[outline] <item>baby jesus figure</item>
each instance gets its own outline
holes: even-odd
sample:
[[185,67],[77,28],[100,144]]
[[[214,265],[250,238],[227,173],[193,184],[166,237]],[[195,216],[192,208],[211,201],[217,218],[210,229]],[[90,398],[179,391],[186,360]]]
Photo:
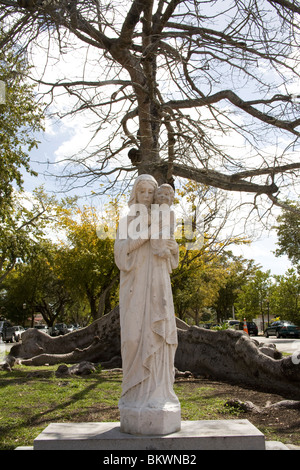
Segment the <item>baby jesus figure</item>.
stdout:
[[163,184],[156,189],[154,200],[154,205],[151,212],[151,220],[152,224],[151,229],[151,246],[154,254],[163,258],[167,259],[169,272],[171,272],[170,258],[173,245],[169,240],[175,240],[174,231],[175,233],[175,216],[174,211],[169,208],[172,206],[174,199],[174,189],[168,184]]

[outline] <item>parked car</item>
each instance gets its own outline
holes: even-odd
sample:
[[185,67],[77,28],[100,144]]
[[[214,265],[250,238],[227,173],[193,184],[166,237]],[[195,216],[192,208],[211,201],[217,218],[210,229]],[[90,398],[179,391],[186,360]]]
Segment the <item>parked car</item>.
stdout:
[[236,329],[237,326],[238,328],[240,321],[238,320],[226,320],[224,323],[226,324],[228,328],[232,329]]
[[[248,322],[247,320],[246,324],[247,323],[248,334],[251,335],[257,336],[258,334],[258,328],[255,322]],[[241,330],[245,329],[244,328],[244,321],[240,321],[238,329]]]
[[39,330],[47,334],[50,334],[49,331],[48,327],[45,325],[35,325],[34,328]]
[[0,321],[0,339],[2,338],[3,340],[3,333],[4,329],[12,327],[11,323],[6,320],[2,320],[4,321]]
[[2,330],[2,337],[3,341],[7,343],[9,342],[13,343],[16,339],[15,334],[15,330],[14,328],[9,322],[5,321]]
[[270,336],[274,336],[274,335],[278,338],[284,337],[288,337],[299,338],[300,336],[300,331],[299,327],[290,322],[284,321],[275,321],[277,322],[273,322],[270,326],[265,329],[264,336],[268,338]]
[[77,329],[75,325],[73,324],[71,324],[67,326],[67,328],[68,332],[72,332],[76,330]]
[[66,324],[62,323],[58,323],[60,324],[57,324],[52,327],[52,331],[50,333],[51,336],[55,336],[64,335],[68,333],[68,329]]
[[14,334],[16,342],[19,342],[21,339],[23,332],[24,334],[25,329],[21,326],[15,326],[13,327],[14,331]]

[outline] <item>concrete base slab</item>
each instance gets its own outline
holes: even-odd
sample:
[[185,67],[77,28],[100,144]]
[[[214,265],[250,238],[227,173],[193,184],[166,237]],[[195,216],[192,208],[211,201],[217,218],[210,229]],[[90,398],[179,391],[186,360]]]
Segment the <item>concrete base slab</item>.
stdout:
[[285,444],[278,441],[266,441],[266,450],[273,450],[271,451],[278,450],[290,450]]
[[247,420],[238,419],[236,420],[213,420],[191,421],[182,421],[180,431],[166,435],[134,435],[121,432],[119,422],[103,423],[52,423],[34,440],[34,450],[110,450],[114,451],[123,450],[166,450],[170,451],[193,450],[265,450],[265,436]]
[[33,446],[20,446],[14,449],[16,450],[23,451],[30,450],[34,450]]

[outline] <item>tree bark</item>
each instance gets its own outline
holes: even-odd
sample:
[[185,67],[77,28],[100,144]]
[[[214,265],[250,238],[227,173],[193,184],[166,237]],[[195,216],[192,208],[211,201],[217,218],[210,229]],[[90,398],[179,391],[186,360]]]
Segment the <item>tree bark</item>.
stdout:
[[[276,359],[265,347],[261,348],[259,344],[242,331],[227,330],[219,331],[213,331],[194,326],[190,327],[181,320],[177,319],[178,342],[179,342],[175,358],[175,367],[181,371],[189,370],[195,375],[202,375],[211,377],[215,379],[246,385],[258,389],[265,390],[285,396],[300,399],[300,366],[293,363],[291,357]],[[117,307],[107,315],[97,320],[87,327],[65,335],[53,338],[35,329],[29,329],[22,335],[22,343],[12,347],[10,355],[20,360],[22,364],[29,366],[66,363],[71,364],[86,361],[101,363],[103,367],[114,362],[121,365],[119,308]]]

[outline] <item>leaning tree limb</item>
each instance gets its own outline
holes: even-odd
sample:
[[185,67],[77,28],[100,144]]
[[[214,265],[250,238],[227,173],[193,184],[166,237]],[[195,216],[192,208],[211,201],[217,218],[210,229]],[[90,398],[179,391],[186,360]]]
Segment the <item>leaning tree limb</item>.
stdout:
[[[243,332],[231,330],[215,331],[208,330],[195,326],[190,327],[177,318],[178,346],[175,358],[175,367],[180,370],[190,370],[193,374],[208,376],[216,379],[250,386],[256,389],[266,390],[290,398],[300,399],[300,365],[293,362],[292,358],[274,354],[271,349],[261,345]],[[9,358],[13,356],[23,364],[29,366],[66,363],[71,364],[86,361],[104,364],[121,355],[120,346],[119,308],[117,306],[113,311],[97,320],[87,327],[63,336],[52,338],[36,329],[29,329],[22,335],[22,343],[12,347]]]

